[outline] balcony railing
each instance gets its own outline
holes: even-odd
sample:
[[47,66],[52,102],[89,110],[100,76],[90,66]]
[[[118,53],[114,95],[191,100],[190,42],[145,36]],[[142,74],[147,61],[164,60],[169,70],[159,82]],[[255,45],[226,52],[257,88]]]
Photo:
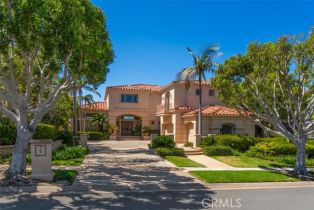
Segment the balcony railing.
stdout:
[[167,103],[165,104],[161,104],[157,105],[156,113],[164,113],[168,112],[172,109],[172,105],[171,103]]

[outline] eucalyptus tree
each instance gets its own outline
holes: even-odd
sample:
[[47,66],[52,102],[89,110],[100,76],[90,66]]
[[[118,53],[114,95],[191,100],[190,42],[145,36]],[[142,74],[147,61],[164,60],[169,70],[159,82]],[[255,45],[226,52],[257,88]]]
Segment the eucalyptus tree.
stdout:
[[185,82],[186,89],[190,89],[195,80],[198,81],[199,89],[199,101],[198,122],[199,126],[198,127],[198,134],[201,135],[202,133],[202,81],[206,80],[206,73],[211,72],[213,72],[215,68],[217,65],[214,61],[215,57],[220,55],[219,51],[218,53],[219,47],[216,45],[212,45],[207,47],[198,55],[197,55],[189,48],[187,48],[187,50],[190,54],[192,56],[193,62],[193,66],[191,67],[184,68],[182,71],[177,74],[177,80],[181,80]]
[[254,113],[255,122],[267,131],[288,138],[290,142],[295,144],[297,150],[295,168],[295,173],[301,175],[307,174],[305,160],[306,154],[305,145],[310,135],[314,135],[314,121],[313,117],[314,111],[314,33],[307,36],[282,36],[275,42],[270,42],[262,44],[254,42],[249,45],[245,54],[233,56],[227,60],[219,67],[213,80],[213,84],[219,89],[219,96],[223,102],[240,109],[244,109]]
[[26,155],[28,148],[28,144],[38,123],[48,111],[52,109],[62,94],[71,90],[75,81],[79,80],[84,84],[98,85],[104,81],[108,70],[107,66],[113,61],[113,54],[108,34],[105,25],[105,17],[102,11],[87,0],[31,0],[0,0],[0,57],[1,61],[0,76],[0,111],[7,117],[15,122],[17,130],[17,137],[13,152],[12,162],[6,174],[8,178],[18,178],[20,174],[25,174]]

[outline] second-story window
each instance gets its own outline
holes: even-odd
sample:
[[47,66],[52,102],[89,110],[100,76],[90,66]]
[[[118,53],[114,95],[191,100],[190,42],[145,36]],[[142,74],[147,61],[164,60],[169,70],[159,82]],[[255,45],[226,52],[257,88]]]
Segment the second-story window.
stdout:
[[215,96],[215,90],[211,89],[209,91],[209,96]]
[[138,95],[136,94],[122,94],[121,97],[121,102],[124,103],[138,103]]
[[200,89],[196,89],[196,90],[195,94],[198,95],[200,95],[200,91],[201,93]]

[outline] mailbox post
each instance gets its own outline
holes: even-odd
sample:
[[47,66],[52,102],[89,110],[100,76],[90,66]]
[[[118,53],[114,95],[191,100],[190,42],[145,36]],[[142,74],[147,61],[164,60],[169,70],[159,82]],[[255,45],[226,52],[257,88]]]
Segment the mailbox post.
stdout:
[[53,141],[49,139],[43,139],[39,140],[31,140],[31,146],[32,162],[32,166],[31,179],[41,180],[48,181],[52,181],[53,179],[53,175],[51,167],[52,151],[52,145]]

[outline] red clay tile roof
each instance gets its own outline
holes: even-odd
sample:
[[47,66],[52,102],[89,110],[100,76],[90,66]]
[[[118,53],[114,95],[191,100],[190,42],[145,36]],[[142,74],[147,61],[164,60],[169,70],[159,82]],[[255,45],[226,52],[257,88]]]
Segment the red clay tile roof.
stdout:
[[127,85],[111,86],[107,87],[108,89],[125,90],[129,90],[144,91],[155,92],[159,92],[161,90],[161,86],[157,85],[143,84],[136,84],[132,85]]
[[82,110],[89,111],[100,111],[104,112],[108,111],[106,102],[94,102],[96,103],[88,104],[81,105],[80,109]]
[[[169,84],[168,84],[164,86],[163,86],[161,90],[163,90],[173,85],[178,84],[184,85],[185,83],[185,81],[180,80],[178,81],[174,81]],[[202,85],[205,86],[209,86],[211,85],[211,81],[207,80],[203,81],[202,80]],[[197,85],[200,83],[196,80],[194,80],[193,82],[192,80],[192,85]]]
[[[240,112],[236,109],[218,105],[208,105],[210,106],[203,107],[202,110],[202,114],[205,116],[233,116],[252,115],[252,113],[247,111],[240,111]],[[184,116],[188,116],[193,115],[198,113],[198,109],[196,109],[183,115]]]
[[191,107],[187,106],[176,106],[173,110],[187,111],[191,111],[193,109]]

